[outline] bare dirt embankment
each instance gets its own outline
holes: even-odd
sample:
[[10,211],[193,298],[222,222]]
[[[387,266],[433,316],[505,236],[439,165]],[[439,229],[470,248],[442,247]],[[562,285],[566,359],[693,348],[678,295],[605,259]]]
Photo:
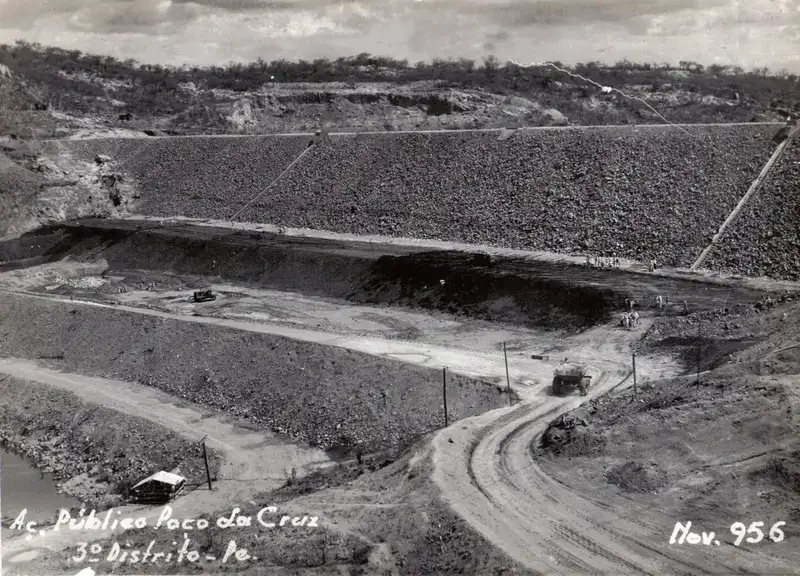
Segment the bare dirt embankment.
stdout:
[[[75,372],[141,382],[185,399],[216,408],[264,427],[294,436],[322,448],[384,450],[402,444],[422,433],[438,428],[442,423],[441,373],[360,353],[267,335],[161,318],[8,295],[0,308],[3,356],[49,360],[54,366]],[[453,374],[448,382],[454,392],[447,402],[451,420],[480,413],[509,401],[494,385]]]
[[[64,492],[82,501],[87,508],[103,509],[120,504],[130,488],[138,481],[160,470],[175,471],[187,478],[189,485],[205,481],[206,474],[201,447],[196,443],[150,421],[88,402],[69,392],[40,383],[4,375],[0,379],[0,445],[30,460],[37,469],[52,474]],[[216,474],[219,460],[214,450],[208,449],[211,473]]]
[[130,209],[146,215],[228,219],[263,192],[239,217],[242,221],[352,233],[426,238],[564,253],[617,254],[642,261],[655,258],[663,264],[689,265],[703,249],[752,182],[774,148],[775,125],[687,126],[600,127],[520,130],[505,139],[500,131],[335,135],[315,146],[272,189],[265,188],[308,144],[309,136],[106,139],[47,142],[45,153],[87,162],[99,153],[108,154],[128,180],[135,183],[143,198]]
[[[800,518],[800,447],[797,440],[800,400],[796,388],[800,372],[797,338],[800,310],[796,299],[772,308],[735,307],[728,310],[668,319],[667,324],[655,323],[644,340],[645,350],[673,351],[683,358],[688,375],[654,382],[641,387],[636,398],[631,390],[619,396],[598,398],[553,422],[541,438],[537,438],[531,449],[547,473],[577,492],[620,511],[634,505],[657,511],[662,519],[662,542],[667,543],[675,522],[692,521],[695,531],[715,531],[723,551],[737,539],[729,529],[734,522],[762,522],[765,537],[776,522],[783,522],[784,541],[739,544],[751,550],[749,561],[757,572],[769,572],[769,558],[774,558],[774,568],[797,563],[798,522]],[[726,558],[735,558],[733,549]]]
[[341,299],[366,304],[393,305],[464,314],[472,317],[559,329],[584,328],[609,318],[612,309],[623,303],[625,296],[615,293],[607,282],[599,286],[578,285],[559,267],[471,254],[369,244],[283,237],[270,234],[238,232],[191,226],[136,231],[136,223],[116,221],[107,224],[91,222],[85,227],[68,227],[70,235],[41,253],[51,259],[65,256],[107,263],[106,277],[123,270],[141,269],[166,272],[191,278],[203,277]]
[[[160,290],[191,290],[213,283],[226,283],[340,299],[359,304],[400,306],[526,326],[538,329],[574,332],[609,320],[614,312],[625,308],[628,297],[639,301],[642,310],[651,308],[655,294],[668,295],[676,307],[685,299],[695,307],[718,306],[728,298],[757,300],[763,294],[751,288],[720,283],[699,284],[695,277],[647,275],[627,270],[609,270],[519,256],[439,250],[420,247],[315,238],[290,237],[261,232],[234,231],[218,227],[151,223],[132,220],[98,221],[92,220],[61,226],[0,244],[0,256],[10,259],[0,270],[15,270],[22,266],[56,261],[64,257],[98,269],[94,285],[76,293],[77,278],[73,287],[49,287],[47,293],[113,301],[120,290],[144,290],[150,281]],[[36,284],[15,282],[14,286],[25,289]],[[29,274],[45,274],[46,270],[38,269]],[[15,273],[25,276],[29,273],[21,270]]]

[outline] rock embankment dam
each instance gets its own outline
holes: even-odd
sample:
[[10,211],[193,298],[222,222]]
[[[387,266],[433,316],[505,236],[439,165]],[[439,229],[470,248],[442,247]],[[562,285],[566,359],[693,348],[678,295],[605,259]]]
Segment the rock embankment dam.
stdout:
[[[103,153],[141,195],[128,209],[140,215],[240,221],[354,234],[378,234],[572,254],[612,255],[671,266],[689,267],[709,243],[775,151],[778,124],[591,127],[457,132],[333,134],[314,143],[311,135],[178,137],[139,139],[104,139],[48,141],[44,153],[86,162]],[[800,211],[790,192],[798,189],[800,147],[791,142],[763,184],[742,212],[710,254],[707,265],[713,269],[793,280],[800,278],[798,235]],[[777,233],[769,233],[777,222]]]

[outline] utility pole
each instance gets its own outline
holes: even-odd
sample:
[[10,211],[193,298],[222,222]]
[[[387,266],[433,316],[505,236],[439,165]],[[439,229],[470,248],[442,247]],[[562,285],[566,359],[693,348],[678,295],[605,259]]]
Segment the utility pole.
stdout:
[[700,385],[700,372],[701,350],[701,327],[700,320],[698,317],[697,349],[696,358],[696,385]]
[[203,454],[207,476],[207,479],[209,490],[212,490],[212,484],[209,467],[206,449],[205,440],[207,436],[206,434],[201,441],[202,442]]
[[505,365],[505,369],[507,382],[507,386],[509,397],[509,404],[512,405],[512,393],[510,383],[507,355],[506,347],[506,343],[503,341],[503,348]]
[[449,426],[448,417],[447,403],[446,392],[446,367],[443,367],[442,375],[443,377],[443,397],[444,405],[445,427]]
[[635,348],[632,352],[633,379],[634,399],[636,400],[638,397],[637,385],[636,366],[636,351]]

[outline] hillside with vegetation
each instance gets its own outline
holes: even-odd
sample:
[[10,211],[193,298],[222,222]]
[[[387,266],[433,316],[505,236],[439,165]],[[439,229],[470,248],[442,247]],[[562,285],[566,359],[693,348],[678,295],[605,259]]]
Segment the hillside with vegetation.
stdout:
[[595,63],[522,67],[490,57],[479,63],[464,59],[415,63],[365,54],[333,60],[256,62],[204,68],[190,67],[175,68],[18,42],[14,45],[0,45],[0,65],[7,71],[0,115],[0,132],[55,137],[105,132],[146,134],[273,133],[314,130],[320,128],[349,131],[492,128],[534,126],[662,123],[666,120],[677,123],[779,121],[799,112],[800,79],[794,74],[683,62],[678,66],[621,62],[611,66]]

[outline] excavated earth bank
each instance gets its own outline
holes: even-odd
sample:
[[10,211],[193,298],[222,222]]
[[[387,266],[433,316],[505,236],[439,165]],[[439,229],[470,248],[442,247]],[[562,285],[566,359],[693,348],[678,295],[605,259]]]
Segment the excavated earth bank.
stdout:
[[[83,374],[144,383],[190,401],[216,408],[251,422],[326,449],[381,451],[405,444],[418,435],[440,427],[442,419],[440,372],[337,348],[280,337],[85,306],[7,294],[0,306],[0,356],[49,360],[54,367]],[[509,402],[506,395],[493,385],[451,373],[449,380],[448,411],[452,420],[478,414]]]
[[[0,271],[21,267],[13,258],[24,256],[26,264],[52,262],[65,257],[79,261],[101,261],[107,266],[105,277],[137,270],[172,274],[195,289],[216,281],[339,299],[362,304],[393,305],[439,311],[548,330],[575,332],[608,320],[632,298],[647,306],[654,293],[669,294],[672,302],[687,300],[698,306],[717,305],[727,299],[759,300],[764,293],[737,287],[701,283],[686,279],[651,277],[619,270],[607,270],[500,255],[432,250],[415,247],[282,236],[261,232],[235,232],[222,228],[187,225],[161,226],[128,220],[116,221],[88,220],[44,229],[0,244],[0,257],[9,260]],[[110,298],[119,289],[111,283],[98,292]]]
[[130,209],[143,215],[230,219],[250,201],[254,202],[235,218],[244,221],[358,234],[381,234],[567,253],[611,253],[645,262],[654,257],[662,264],[687,266],[698,256],[757,175],[775,147],[776,125],[696,126],[607,127],[519,130],[507,139],[501,131],[437,133],[333,135],[314,146],[272,188],[266,188],[309,144],[311,136],[205,137],[47,141],[44,153],[87,163],[98,154],[110,155],[113,165],[142,196]]
[[[738,305],[727,310],[672,317],[650,328],[642,341],[644,351],[672,349],[685,359],[687,375],[643,384],[635,397],[631,388],[620,394],[597,398],[557,418],[530,448],[546,471],[571,488],[621,510],[632,501],[641,506],[658,510],[667,519],[663,538],[668,539],[674,522],[691,520],[696,530],[715,530],[723,546],[731,546],[735,538],[729,527],[735,522],[764,522],[765,536],[776,522],[784,522],[785,540],[746,550],[765,553],[766,559],[785,560],[797,566],[797,544],[800,539],[800,451],[798,443],[800,395],[797,388],[800,370],[800,345],[797,340],[800,317],[800,303],[796,296],[787,296],[773,307]],[[769,563],[761,563],[757,573],[796,573],[773,570]],[[694,372],[699,364],[699,382]]]

